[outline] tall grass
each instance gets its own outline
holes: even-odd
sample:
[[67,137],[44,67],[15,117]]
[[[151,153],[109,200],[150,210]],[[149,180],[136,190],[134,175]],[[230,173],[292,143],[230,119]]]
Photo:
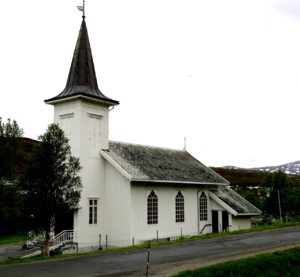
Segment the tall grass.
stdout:
[[300,276],[300,248],[294,248],[294,249],[276,252],[269,254],[264,254],[260,255],[250,258],[233,261],[191,271],[185,271],[175,276],[177,277],[194,277],[198,276],[205,277],[261,277],[265,276],[270,277],[295,277]]

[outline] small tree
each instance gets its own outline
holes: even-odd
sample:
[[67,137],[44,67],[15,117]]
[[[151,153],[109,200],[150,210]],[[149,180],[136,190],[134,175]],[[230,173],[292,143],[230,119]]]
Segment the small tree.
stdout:
[[18,226],[18,222],[21,214],[21,201],[19,192],[15,186],[17,175],[17,164],[21,158],[21,138],[23,134],[23,130],[19,127],[16,121],[11,121],[9,118],[5,124],[0,116],[0,227],[0,234],[8,233]]
[[16,172],[17,162],[20,157],[20,152],[21,154],[20,148],[21,144],[20,140],[23,134],[23,130],[19,127],[16,121],[7,120],[7,123],[3,123],[0,116],[0,182],[7,181],[12,181],[16,176]]
[[266,192],[265,208],[267,212],[274,215],[278,215],[279,213],[279,200],[278,195],[280,196],[280,200],[281,204],[282,212],[285,213],[288,211],[287,208],[287,204],[288,194],[290,186],[290,182],[288,177],[286,173],[282,171],[279,171],[281,170],[270,173],[268,173],[263,181],[262,186],[266,189],[267,193]]
[[77,175],[81,168],[79,160],[71,155],[71,149],[65,136],[63,130],[61,130],[57,124],[51,124],[45,133],[38,138],[42,142],[36,146],[27,164],[23,181],[22,180],[23,187],[27,193],[27,197],[31,210],[35,225],[45,231],[45,254],[49,256],[49,248],[51,233],[55,221],[55,217],[77,208],[80,199],[81,187],[82,189],[81,178]]

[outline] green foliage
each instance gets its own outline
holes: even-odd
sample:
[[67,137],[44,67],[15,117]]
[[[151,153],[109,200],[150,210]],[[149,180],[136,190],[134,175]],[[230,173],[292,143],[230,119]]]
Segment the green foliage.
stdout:
[[5,124],[0,116],[0,227],[0,235],[9,233],[17,227],[21,218],[22,213],[21,208],[22,208],[21,195],[16,186],[16,180],[17,164],[21,157],[21,146],[20,141],[23,131],[18,125],[16,121],[11,121],[9,118]]
[[291,276],[300,276],[300,248],[295,248],[295,249],[277,252],[270,254],[266,254],[260,255],[250,258],[233,261],[208,267],[196,270],[191,271],[191,270],[183,272],[175,276],[178,277],[194,277],[198,276],[205,277],[216,277],[214,276],[223,277],[233,276],[236,277],[242,277],[246,276],[249,277],[270,276],[274,277]]
[[261,210],[263,210],[264,206],[264,203],[263,198],[258,196],[257,191],[258,190],[251,190],[246,188],[238,187],[234,190],[239,194],[256,207]]
[[289,182],[287,174],[282,171],[281,170],[270,173],[268,173],[264,179],[262,185],[276,191],[279,190],[280,192],[284,192],[288,190]]
[[6,123],[2,122],[2,118],[0,116],[0,182],[9,181],[14,180],[16,173],[16,168],[17,162],[20,157],[21,152],[20,149],[20,139],[23,135],[23,131],[18,125],[16,121],[11,121],[9,118]]
[[277,186],[280,190],[281,201],[283,216],[290,215],[294,216],[300,213],[300,176],[287,175],[283,172],[277,172],[269,173],[250,170],[243,169],[213,168],[215,171],[229,181],[233,189],[255,206],[259,208],[264,213],[271,214],[274,216],[278,216],[279,212],[278,207],[278,203]]
[[72,156],[70,147],[64,133],[57,124],[51,124],[45,133],[39,137],[41,143],[36,146],[25,168],[25,174],[22,183],[23,188],[26,192],[28,207],[33,219],[35,227],[44,229],[46,232],[46,240],[50,233],[52,225],[57,217],[72,210],[76,209],[80,199],[80,195],[82,187],[81,179],[78,175],[80,168],[80,164],[79,159]]
[[0,236],[0,245],[7,244],[15,243],[17,242],[21,242],[25,240],[26,238],[26,234],[21,232],[11,235]]
[[288,212],[288,203],[290,188],[290,181],[286,173],[285,173],[281,171],[274,171],[276,172],[268,173],[262,183],[262,187],[267,190],[266,191],[265,204],[265,211],[270,214],[278,216],[279,212],[278,203],[278,193],[279,191],[280,199],[281,203],[282,213],[285,214]]
[[13,233],[17,230],[21,229],[26,228],[25,224],[26,222],[24,219],[24,208],[23,203],[24,197],[19,190],[18,185],[4,185],[0,187],[0,203],[1,201],[0,208],[0,235],[3,235]]

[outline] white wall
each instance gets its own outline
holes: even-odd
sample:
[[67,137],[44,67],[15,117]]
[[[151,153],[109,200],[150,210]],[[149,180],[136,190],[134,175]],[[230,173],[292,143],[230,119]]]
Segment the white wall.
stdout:
[[[196,235],[203,230],[203,234],[212,232],[212,210],[218,211],[219,229],[219,233],[222,229],[222,211],[226,210],[208,196],[207,191],[204,191],[207,196],[208,204],[208,221],[199,221],[198,206],[198,199],[203,190],[200,190],[196,188],[185,188],[157,187],[152,187],[141,185],[133,185],[131,191],[131,213],[132,222],[131,226],[132,234],[136,241],[143,241],[151,239],[156,239],[158,233],[158,238],[177,237],[181,235]],[[152,189],[155,192],[158,198],[158,224],[147,224],[147,198]],[[181,191],[184,197],[185,219],[184,223],[175,223],[175,198],[179,190]],[[233,218],[232,214],[228,213],[230,230],[242,229],[243,228],[250,228],[250,219]],[[206,224],[207,226],[203,229]]]
[[[81,100],[75,100],[67,102],[62,102],[55,105],[54,122],[59,124],[64,131],[66,135],[69,139],[73,156],[79,157],[82,168],[80,172],[83,188],[79,205],[81,207],[74,215],[75,240],[77,240],[80,248],[89,247],[93,246],[98,248],[99,244],[99,234],[103,233],[104,223],[104,217],[101,217],[104,210],[104,190],[103,161],[99,153],[99,149],[108,149],[108,107],[100,104]],[[98,199],[98,217],[97,224],[89,224],[89,199]]]
[[105,213],[105,226],[103,234],[103,244],[106,234],[108,238],[108,246],[118,246],[129,245],[132,243],[131,228],[130,206],[131,198],[130,189],[131,189],[129,180],[128,180],[122,175],[108,162],[104,160],[105,178],[105,210],[102,212]]
[[240,217],[232,217],[232,227],[231,231],[233,231],[243,229],[247,229],[251,228],[251,221],[249,217],[244,218]]
[[[182,235],[197,235],[202,230],[204,226],[211,223],[211,207],[222,209],[213,200],[207,197],[208,203],[208,221],[199,221],[198,206],[198,198],[202,192],[195,188],[148,187],[141,185],[133,185],[131,191],[132,232],[132,236],[134,236],[136,241],[142,241],[150,239],[155,239],[158,231],[158,238],[174,237]],[[147,224],[147,198],[152,189],[155,192],[158,198],[158,224]],[[175,198],[179,190],[180,190],[184,197],[185,221],[181,223],[176,223],[175,218]],[[211,226],[204,228],[203,233],[211,232]]]

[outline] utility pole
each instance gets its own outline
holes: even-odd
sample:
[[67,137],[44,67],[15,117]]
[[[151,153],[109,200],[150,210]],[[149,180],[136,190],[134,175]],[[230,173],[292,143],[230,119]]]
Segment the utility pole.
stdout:
[[279,212],[280,220],[281,224],[283,224],[283,222],[281,208],[280,194],[279,189],[277,189],[278,199]]

